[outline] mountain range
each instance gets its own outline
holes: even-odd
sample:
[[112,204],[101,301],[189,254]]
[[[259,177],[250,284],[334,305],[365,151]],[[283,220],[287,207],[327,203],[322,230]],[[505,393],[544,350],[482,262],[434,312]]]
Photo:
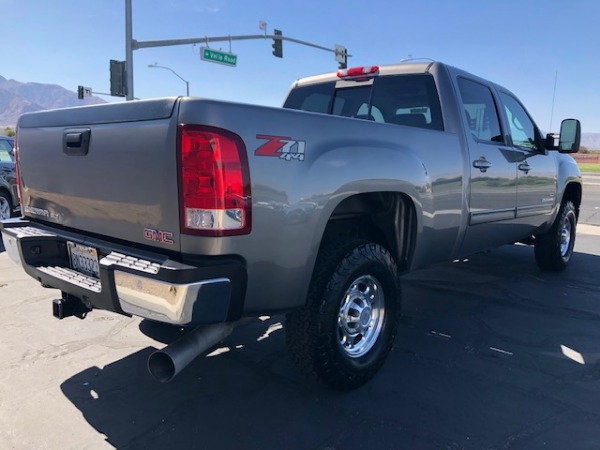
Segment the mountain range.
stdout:
[[600,133],[587,133],[583,132],[581,135],[581,145],[586,147],[590,150],[600,150]]
[[10,79],[10,81],[0,75],[0,128],[9,127],[14,128],[20,115],[27,112],[32,112],[42,110],[94,104],[107,103],[99,97],[86,97],[82,100],[78,100],[76,92],[70,91],[58,85],[29,82],[25,83]]
[[[20,115],[27,112],[32,112],[47,109],[52,109],[106,103],[103,99],[93,96],[78,100],[76,92],[70,91],[58,85],[29,82],[24,83],[14,80],[8,80],[0,75],[0,128],[9,127],[14,128]],[[600,133],[582,133],[581,144],[591,150],[600,150]]]

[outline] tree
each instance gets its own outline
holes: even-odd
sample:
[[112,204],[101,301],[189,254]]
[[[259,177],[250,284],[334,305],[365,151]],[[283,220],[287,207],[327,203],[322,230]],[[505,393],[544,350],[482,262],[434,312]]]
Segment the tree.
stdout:
[[16,136],[14,135],[16,134],[14,129],[10,127],[5,127],[3,132],[2,134],[6,136],[12,137]]

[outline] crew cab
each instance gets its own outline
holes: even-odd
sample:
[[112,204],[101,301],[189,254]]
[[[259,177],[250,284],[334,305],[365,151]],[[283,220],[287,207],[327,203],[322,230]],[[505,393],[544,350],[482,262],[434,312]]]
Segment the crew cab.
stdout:
[[572,258],[582,190],[581,175],[570,153],[579,150],[580,124],[576,119],[563,120],[559,136],[543,135],[519,99],[504,87],[438,61],[352,68],[295,81],[281,109],[186,97],[147,100],[31,113],[20,116],[17,129],[17,156],[23,217],[2,221],[2,235],[8,255],[44,286],[62,290],[62,298],[54,300],[54,315],[59,318],[75,315],[83,317],[95,308],[195,329],[188,336],[151,356],[148,367],[158,380],[169,381],[193,358],[224,338],[238,322],[261,315],[286,313],[286,343],[297,365],[335,389],[354,389],[373,377],[390,351],[399,323],[401,274],[441,261],[451,260],[508,243],[523,242],[533,245],[537,263],[542,270],[562,271]]

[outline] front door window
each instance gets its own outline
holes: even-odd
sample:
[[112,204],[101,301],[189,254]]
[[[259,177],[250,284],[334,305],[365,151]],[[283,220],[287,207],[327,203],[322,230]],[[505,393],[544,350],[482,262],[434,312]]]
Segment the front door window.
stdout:
[[540,150],[539,141],[540,143],[539,135],[533,122],[525,110],[515,98],[503,92],[500,94],[506,116],[513,145],[523,149],[536,151]]

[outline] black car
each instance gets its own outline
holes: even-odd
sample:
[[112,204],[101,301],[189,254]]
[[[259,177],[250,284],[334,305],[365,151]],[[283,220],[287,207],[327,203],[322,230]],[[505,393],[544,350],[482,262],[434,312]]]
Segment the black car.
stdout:
[[15,216],[20,209],[16,181],[16,177],[13,148],[14,148],[14,139],[7,136],[0,136],[0,220],[9,218]]

